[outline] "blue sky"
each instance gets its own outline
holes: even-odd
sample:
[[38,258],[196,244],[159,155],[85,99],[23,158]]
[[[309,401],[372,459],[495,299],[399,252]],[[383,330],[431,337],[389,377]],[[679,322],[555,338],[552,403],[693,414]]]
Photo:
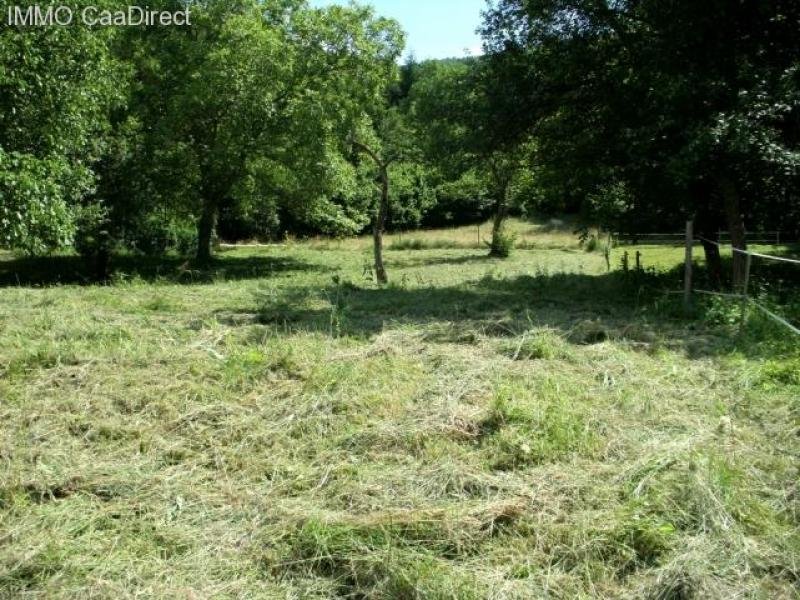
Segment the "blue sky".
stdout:
[[[361,0],[361,4],[370,4],[374,6],[378,14],[397,19],[407,34],[406,55],[412,50],[418,60],[463,56],[468,52],[474,55],[480,54],[481,39],[474,31],[481,24],[480,11],[486,7],[486,0]],[[347,0],[311,0],[311,5],[320,6],[332,4],[348,4]]]

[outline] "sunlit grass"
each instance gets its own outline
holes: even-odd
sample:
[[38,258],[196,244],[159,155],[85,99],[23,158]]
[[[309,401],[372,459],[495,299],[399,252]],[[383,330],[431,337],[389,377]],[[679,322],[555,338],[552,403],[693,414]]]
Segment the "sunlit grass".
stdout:
[[420,250],[388,250],[389,288],[377,288],[368,276],[369,240],[323,241],[224,251],[209,272],[126,272],[118,260],[112,286],[0,287],[0,597],[377,598],[533,598],[537,597],[788,598],[796,596],[799,548],[797,501],[798,403],[797,356],[760,353],[734,339],[736,328],[684,319],[672,290],[680,289],[681,247],[641,246],[643,266],[663,274],[625,277],[619,271],[620,253],[638,248],[614,248],[609,271],[603,253],[583,251],[568,228],[546,233],[520,221],[513,224],[531,244],[505,261],[488,259],[474,228],[403,235],[424,240]]

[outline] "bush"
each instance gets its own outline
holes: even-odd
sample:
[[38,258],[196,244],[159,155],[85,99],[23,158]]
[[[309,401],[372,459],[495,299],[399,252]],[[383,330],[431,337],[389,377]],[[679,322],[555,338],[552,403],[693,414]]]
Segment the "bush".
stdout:
[[109,278],[110,259],[112,247],[111,223],[106,209],[99,201],[77,208],[75,218],[76,230],[73,242],[74,249],[85,258],[92,268],[94,280],[103,281]]
[[493,235],[490,245],[490,256],[500,258],[508,258],[512,253],[516,240],[516,236],[502,229]]
[[91,257],[110,250],[110,239],[108,214],[106,209],[99,203],[93,203],[79,208],[76,212],[76,231],[73,243],[75,250],[84,257]]
[[197,233],[193,223],[186,219],[165,219],[159,216],[151,215],[141,222],[137,224],[134,231],[128,234],[126,242],[135,250],[149,256],[157,256],[172,252],[182,255],[191,255],[197,248]]
[[72,208],[90,186],[91,178],[88,169],[72,165],[64,158],[40,158],[27,154],[15,152],[6,152],[0,146],[0,246],[18,249],[31,256],[44,254],[70,245],[75,233],[75,214]]

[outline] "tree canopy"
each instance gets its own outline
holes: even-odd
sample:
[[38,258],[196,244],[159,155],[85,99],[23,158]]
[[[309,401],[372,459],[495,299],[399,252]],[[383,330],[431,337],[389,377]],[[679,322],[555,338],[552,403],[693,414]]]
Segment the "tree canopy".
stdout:
[[[71,246],[85,253],[107,253],[115,247],[138,252],[192,251],[201,262],[210,260],[215,233],[231,239],[280,237],[286,233],[348,235],[389,227],[402,228],[495,219],[491,254],[502,255],[509,247],[501,226],[510,212],[576,213],[586,223],[617,231],[674,230],[691,217],[706,238],[725,227],[738,247],[745,247],[748,228],[797,228],[800,139],[800,6],[792,0],[741,1],[577,0],[500,0],[487,4],[481,28],[484,56],[398,64],[405,42],[400,25],[361,5],[314,7],[304,0],[207,0],[191,3],[191,27],[5,27],[0,34],[0,244],[33,254]],[[175,9],[185,6],[178,0],[160,0],[158,8]]]
[[0,33],[0,198],[0,244],[20,248],[30,253],[44,252],[73,242],[76,224],[76,207],[94,190],[96,183],[92,166],[107,150],[107,134],[110,128],[109,113],[125,102],[124,91],[130,70],[114,56],[111,47],[117,31],[111,28],[93,29],[78,27],[33,27],[21,28],[6,26]]
[[798,123],[798,88],[800,7],[794,2],[783,0],[732,3],[721,1],[697,2],[688,0],[666,3],[655,0],[609,2],[590,0],[502,0],[487,11],[483,31],[492,60],[514,88],[518,109],[505,111],[510,127],[535,134],[549,194],[569,196],[569,204],[593,213],[610,227],[640,231],[695,216],[706,234],[723,226],[729,228],[737,246],[744,246],[744,228],[775,223],[797,211]]

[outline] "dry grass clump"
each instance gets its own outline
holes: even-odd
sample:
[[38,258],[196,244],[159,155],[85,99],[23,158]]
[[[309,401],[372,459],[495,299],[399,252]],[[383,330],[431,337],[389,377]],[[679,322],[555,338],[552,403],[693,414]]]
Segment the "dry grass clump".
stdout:
[[472,574],[457,564],[456,559],[479,555],[483,547],[510,527],[528,508],[523,500],[497,502],[465,509],[464,507],[383,512],[356,515],[352,514],[286,517],[295,524],[285,528],[283,538],[266,542],[262,558],[264,567],[278,574],[293,577],[319,576],[333,581],[338,594],[372,597],[425,598],[484,597],[489,589]]
[[[270,277],[202,278],[202,282],[124,279],[112,286],[9,287],[0,289],[0,538],[0,598],[150,597],[223,598],[792,598],[798,594],[798,485],[797,387],[789,358],[756,356],[721,342],[718,330],[637,309],[597,254],[554,250],[518,251],[506,262],[488,261],[476,250],[396,250],[387,257],[395,285],[381,289],[363,277],[358,241],[331,242],[325,253],[310,244],[226,251],[219,269],[232,273],[270,263]],[[658,249],[664,262],[680,260],[680,249]],[[468,231],[424,234],[458,240]],[[699,339],[704,340],[702,353],[686,351]]]
[[560,333],[551,329],[538,329],[523,333],[519,340],[503,343],[502,352],[514,360],[569,360],[573,355],[569,344]]

